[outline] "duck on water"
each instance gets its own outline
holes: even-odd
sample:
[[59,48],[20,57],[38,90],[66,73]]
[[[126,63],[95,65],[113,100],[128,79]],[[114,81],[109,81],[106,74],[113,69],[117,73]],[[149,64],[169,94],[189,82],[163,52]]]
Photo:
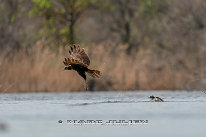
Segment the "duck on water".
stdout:
[[164,102],[164,100],[159,97],[154,97],[153,95],[148,98],[150,98],[152,102]]

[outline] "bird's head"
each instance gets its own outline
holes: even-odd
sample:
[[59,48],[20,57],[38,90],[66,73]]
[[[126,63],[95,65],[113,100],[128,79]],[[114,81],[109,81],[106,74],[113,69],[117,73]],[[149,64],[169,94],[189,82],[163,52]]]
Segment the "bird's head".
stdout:
[[71,70],[72,69],[71,65],[68,65],[64,67],[64,70]]
[[148,97],[151,99],[154,99],[155,97],[153,95]]

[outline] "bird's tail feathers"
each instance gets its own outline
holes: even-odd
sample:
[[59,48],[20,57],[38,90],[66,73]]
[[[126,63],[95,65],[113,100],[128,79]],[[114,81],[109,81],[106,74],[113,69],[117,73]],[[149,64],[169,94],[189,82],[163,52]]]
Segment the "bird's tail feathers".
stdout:
[[90,68],[87,72],[87,75],[88,73],[91,77],[95,78],[99,78],[101,76],[101,72],[98,70],[90,70]]

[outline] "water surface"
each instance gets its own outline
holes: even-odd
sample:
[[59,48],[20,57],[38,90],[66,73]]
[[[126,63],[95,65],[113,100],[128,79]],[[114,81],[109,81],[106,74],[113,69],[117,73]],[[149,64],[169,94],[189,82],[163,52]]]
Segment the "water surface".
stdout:
[[[196,136],[201,137],[206,137],[206,96],[203,92],[169,91],[134,91],[132,92],[89,92],[67,93],[48,93],[12,94],[0,94],[0,135],[7,137],[24,137],[22,136],[31,137],[55,137],[82,136],[86,137],[97,136],[103,137],[108,136],[118,137],[133,136],[150,136],[166,137],[183,136],[192,137]],[[149,123],[129,124],[113,124],[109,125],[99,124],[88,124],[84,125],[67,123],[67,120],[102,120],[103,122],[110,120],[147,120]],[[164,99],[166,102],[150,102],[148,97],[151,95],[158,96]],[[63,123],[57,123],[60,119]]]

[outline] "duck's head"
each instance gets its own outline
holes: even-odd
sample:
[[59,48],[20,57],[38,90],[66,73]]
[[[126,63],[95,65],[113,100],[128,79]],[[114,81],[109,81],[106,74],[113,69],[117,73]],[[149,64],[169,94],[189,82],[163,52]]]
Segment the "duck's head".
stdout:
[[154,99],[155,97],[153,95],[148,97],[151,99]]

